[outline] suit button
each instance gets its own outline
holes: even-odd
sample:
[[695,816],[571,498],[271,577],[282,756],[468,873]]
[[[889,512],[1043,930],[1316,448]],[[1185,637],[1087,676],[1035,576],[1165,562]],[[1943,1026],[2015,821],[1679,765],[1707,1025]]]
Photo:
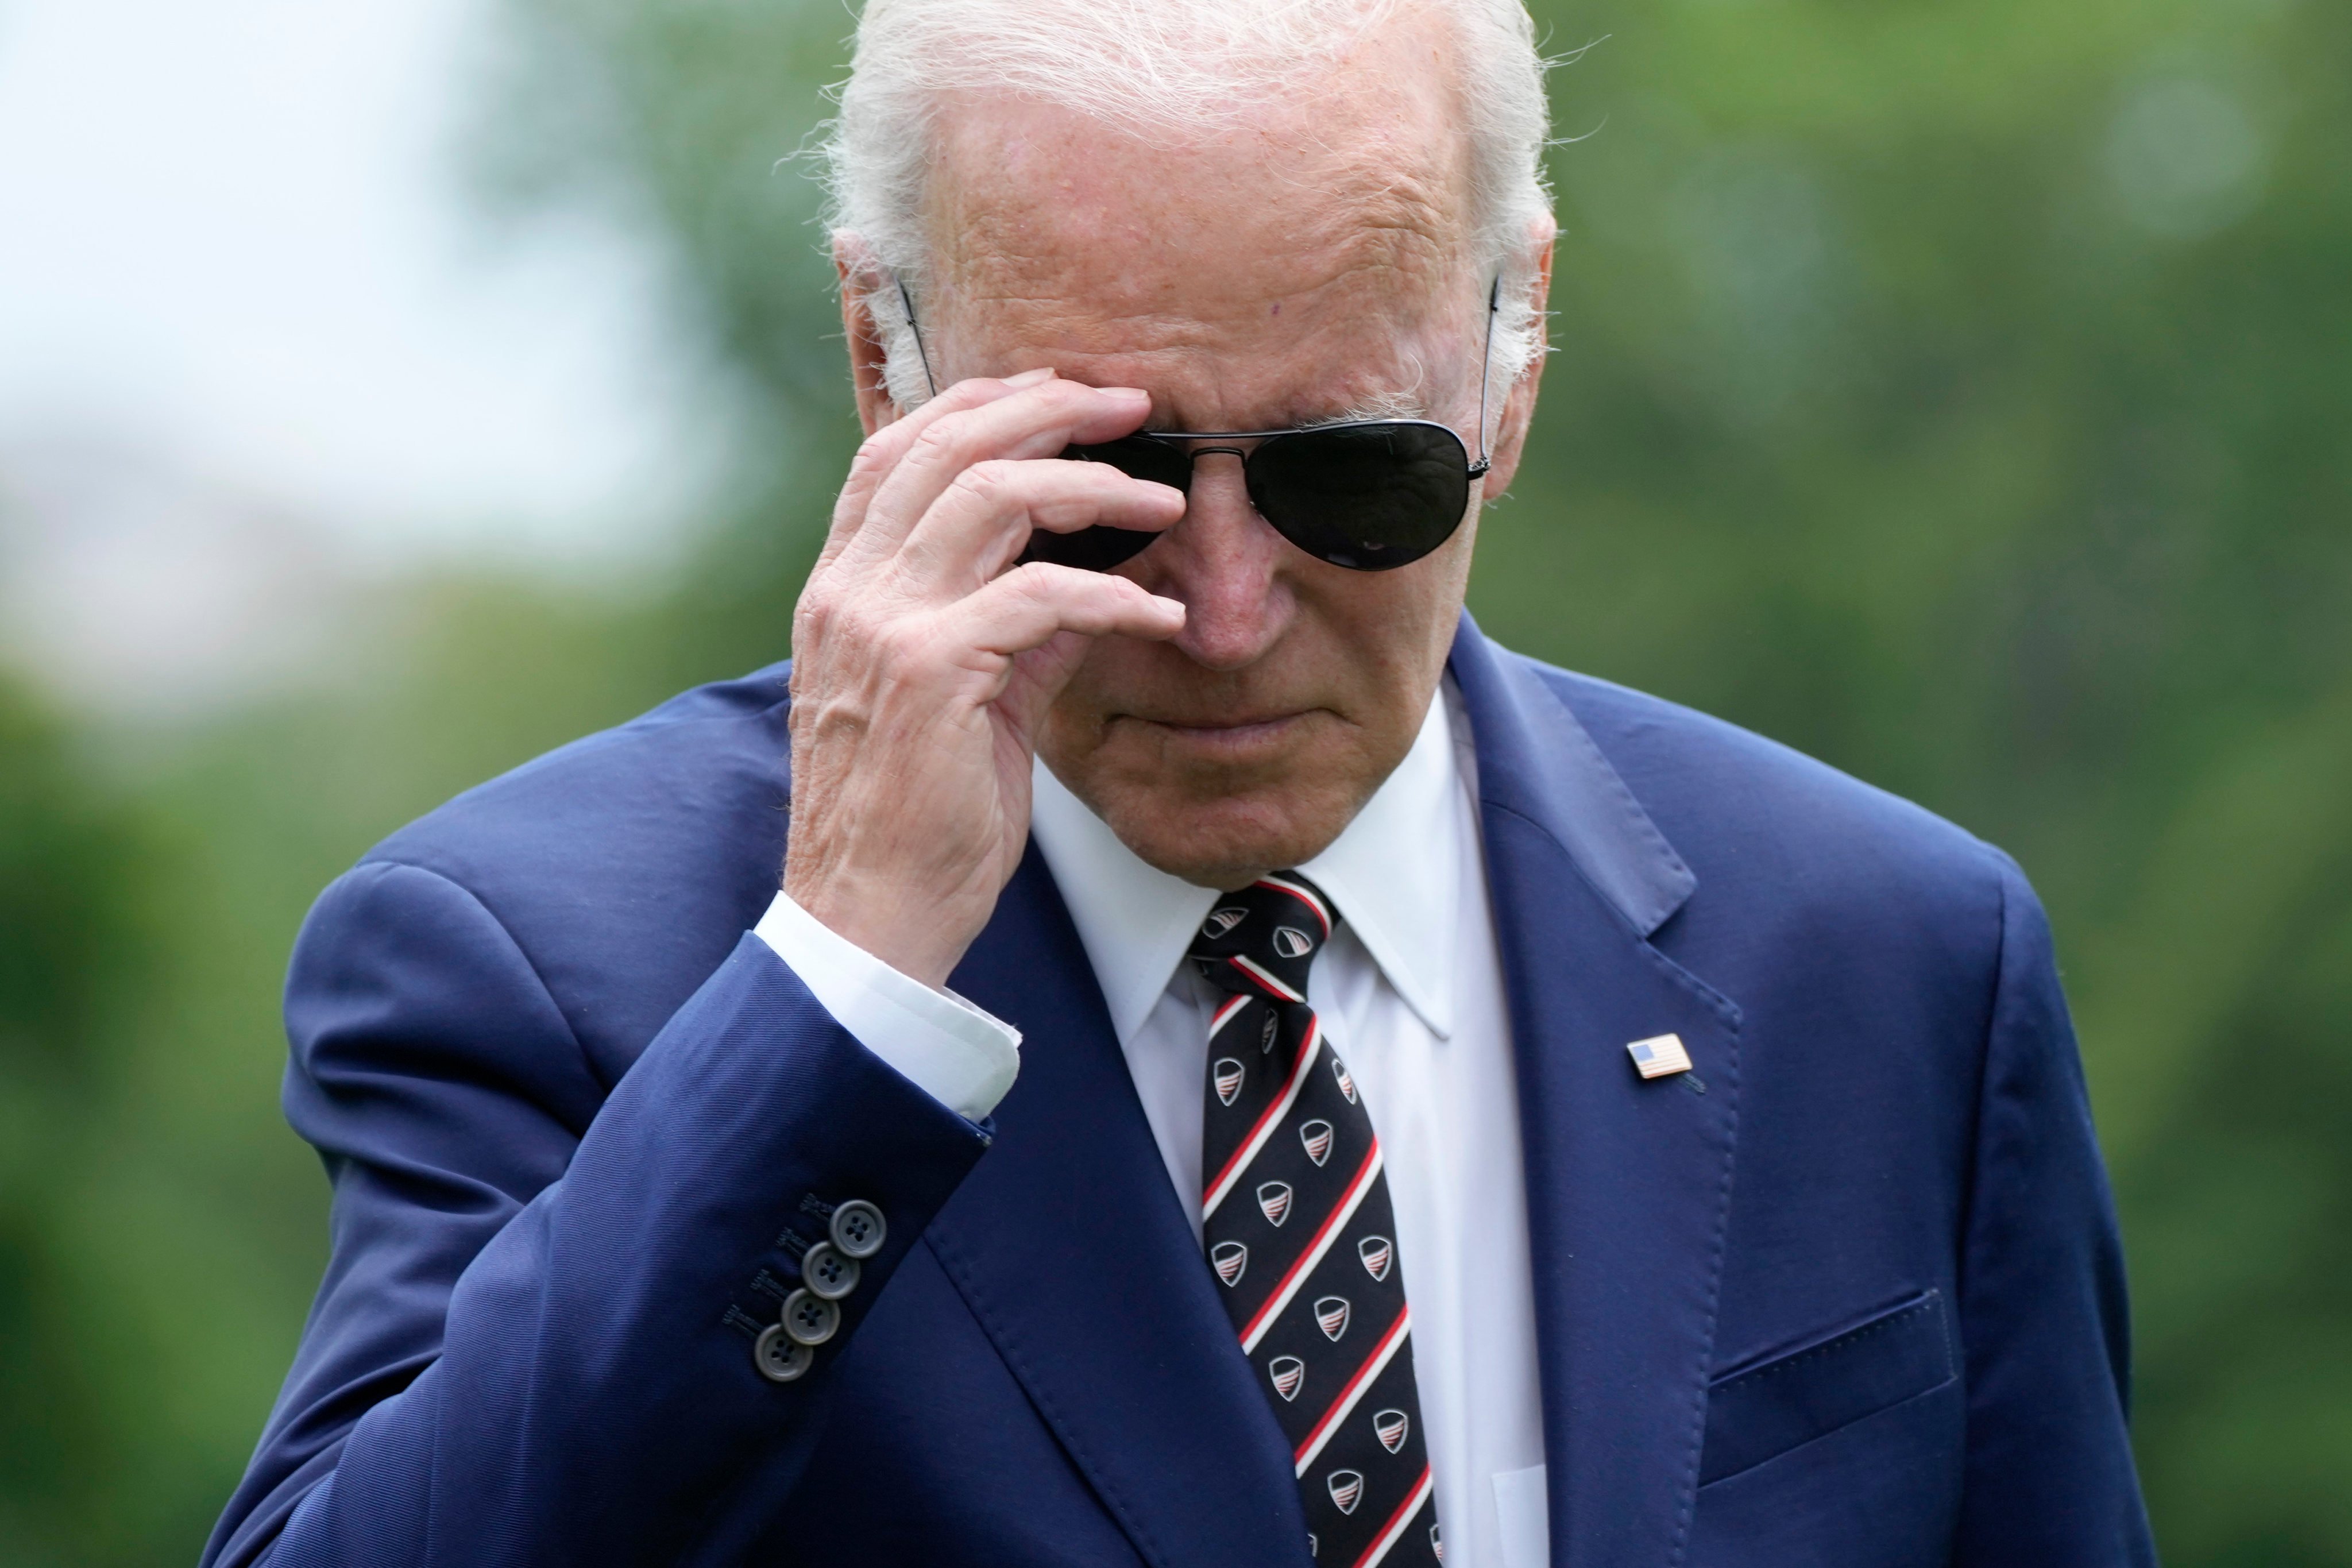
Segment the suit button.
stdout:
[[840,1324],[840,1310],[834,1301],[815,1295],[806,1289],[796,1289],[787,1297],[782,1306],[781,1325],[785,1334],[802,1346],[815,1346],[832,1338]]
[[755,1342],[753,1352],[755,1363],[761,1374],[772,1382],[782,1384],[796,1381],[809,1370],[814,1361],[814,1352],[807,1345],[794,1342],[786,1336],[783,1325],[780,1323],[764,1328]]
[[836,1206],[830,1218],[830,1229],[833,1244],[847,1258],[857,1261],[869,1258],[881,1251],[887,1237],[887,1224],[878,1207],[863,1199],[851,1199]]
[[836,1300],[845,1297],[856,1289],[863,1268],[857,1260],[845,1256],[830,1242],[819,1242],[809,1247],[799,1262],[804,1285],[810,1293],[826,1300]]

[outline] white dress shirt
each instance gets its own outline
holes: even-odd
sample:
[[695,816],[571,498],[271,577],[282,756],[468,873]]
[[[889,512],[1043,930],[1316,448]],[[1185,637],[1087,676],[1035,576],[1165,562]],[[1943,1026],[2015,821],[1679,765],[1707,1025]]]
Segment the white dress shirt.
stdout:
[[[1328,893],[1343,923],[1311,971],[1308,999],[1358,1084],[1383,1147],[1404,1283],[1412,1308],[1415,1373],[1449,1568],[1539,1568],[1548,1562],[1540,1399],[1520,1133],[1507,1010],[1477,826],[1475,758],[1449,682],[1403,761],[1338,839],[1300,870]],[[1031,827],[1086,947],[1160,1152],[1198,1239],[1207,1022],[1216,999],[1181,960],[1217,894],[1150,868],[1040,764]],[[756,929],[849,1033],[942,1102],[976,1120],[992,1110],[1016,1073],[1018,1033],[962,1000],[921,984],[847,942],[781,896]]]

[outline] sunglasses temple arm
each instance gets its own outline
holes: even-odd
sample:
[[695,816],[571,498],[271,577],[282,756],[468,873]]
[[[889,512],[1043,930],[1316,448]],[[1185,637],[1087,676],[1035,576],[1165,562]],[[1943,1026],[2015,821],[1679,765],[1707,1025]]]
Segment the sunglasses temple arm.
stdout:
[[1483,475],[1490,467],[1487,447],[1486,414],[1491,370],[1492,334],[1499,308],[1500,275],[1498,271],[1491,286],[1485,346],[1483,353],[1479,409],[1479,455],[1475,474]]
[[[939,395],[919,326],[917,321],[910,294],[903,279],[893,274],[893,279],[900,295],[909,330],[913,336],[926,380],[928,395],[934,398]],[[1484,393],[1482,388],[1482,420]],[[1491,323],[1488,333],[1491,340]]]

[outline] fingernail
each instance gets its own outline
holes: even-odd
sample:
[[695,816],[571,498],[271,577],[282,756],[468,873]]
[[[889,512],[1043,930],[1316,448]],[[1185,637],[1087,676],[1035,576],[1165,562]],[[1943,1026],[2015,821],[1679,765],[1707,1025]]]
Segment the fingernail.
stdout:
[[1053,378],[1055,373],[1051,367],[1037,367],[1005,378],[1005,384],[1013,387],[1027,387]]

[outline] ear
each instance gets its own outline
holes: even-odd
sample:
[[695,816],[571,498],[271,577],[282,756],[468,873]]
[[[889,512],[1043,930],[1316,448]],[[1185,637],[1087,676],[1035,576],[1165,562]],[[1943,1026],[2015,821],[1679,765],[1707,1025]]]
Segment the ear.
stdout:
[[859,236],[848,231],[837,231],[831,237],[843,321],[856,403],[862,426],[868,436],[899,417],[902,412],[888,395],[884,373],[887,354],[881,329],[870,306],[876,289],[888,286],[886,276]]
[[1538,335],[1538,351],[1507,392],[1489,455],[1491,467],[1482,484],[1482,496],[1491,498],[1507,491],[1516,473],[1534,413],[1540,379],[1548,354],[1542,340],[1557,231],[1555,224],[1547,214],[1530,233],[1529,243],[1536,255],[1533,268],[1526,284]]

